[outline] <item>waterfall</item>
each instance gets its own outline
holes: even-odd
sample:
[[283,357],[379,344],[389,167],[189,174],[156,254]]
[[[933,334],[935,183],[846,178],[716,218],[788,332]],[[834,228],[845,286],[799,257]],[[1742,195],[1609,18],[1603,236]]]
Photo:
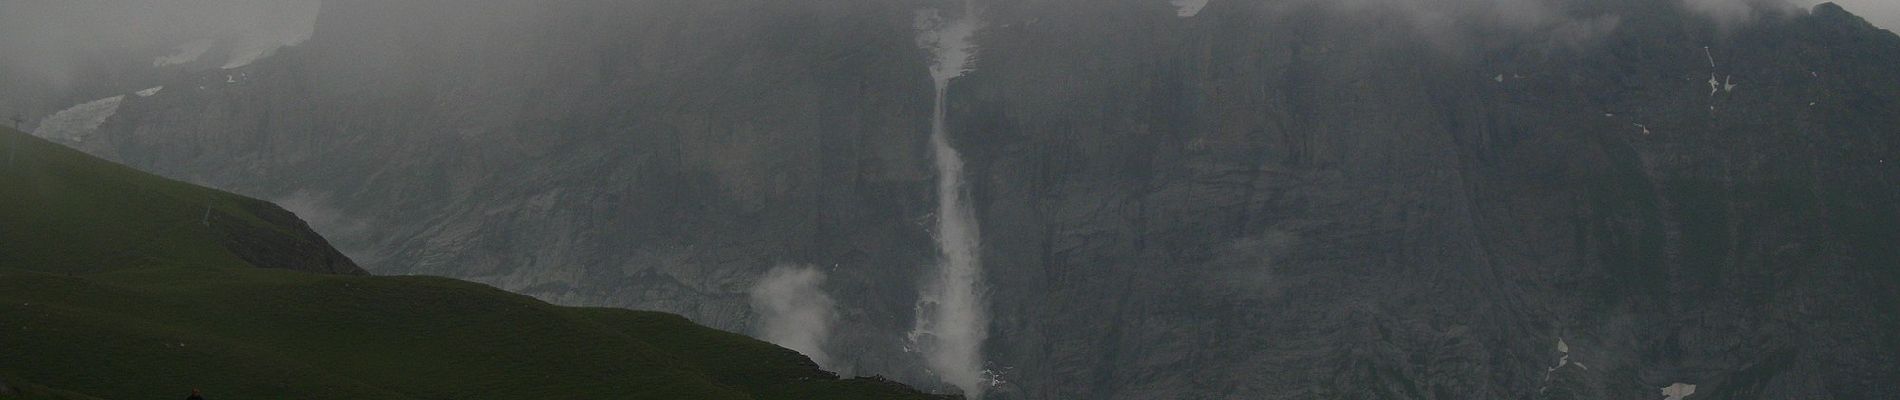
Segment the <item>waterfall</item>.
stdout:
[[957,387],[970,399],[980,399],[991,382],[982,358],[982,343],[986,339],[989,320],[980,259],[980,236],[969,192],[964,182],[963,161],[948,139],[946,129],[946,94],[950,80],[967,72],[973,65],[975,50],[972,36],[978,28],[977,11],[971,0],[964,0],[959,14],[947,16],[940,10],[925,10],[918,15],[919,44],[933,55],[931,71],[935,86],[935,99],[930,138],[936,172],[937,211],[933,235],[938,242],[939,257],[919,296],[914,329],[908,335],[913,348],[921,353],[929,370],[946,383]]

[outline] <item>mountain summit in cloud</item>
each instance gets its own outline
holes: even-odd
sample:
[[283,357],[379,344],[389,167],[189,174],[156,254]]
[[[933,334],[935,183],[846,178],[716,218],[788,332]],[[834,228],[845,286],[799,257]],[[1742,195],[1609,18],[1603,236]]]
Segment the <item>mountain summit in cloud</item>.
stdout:
[[[713,327],[763,336],[840,366],[937,391],[1003,399],[1302,398],[1487,399],[1656,398],[1666,388],[1693,399],[1878,398],[1900,380],[1893,352],[1900,257],[1900,148],[1900,37],[1840,6],[1693,0],[1211,0],[1202,5],[1164,0],[976,0],[982,20],[947,36],[918,29],[919,9],[964,9],[961,1],[846,0],[641,2],[407,1],[326,0],[309,39],[235,70],[186,68],[54,99],[39,114],[163,85],[153,96],[128,96],[76,147],[147,171],[319,210],[316,228],[376,274],[455,276],[561,304],[667,310]],[[919,37],[957,44],[981,57],[943,57]]]

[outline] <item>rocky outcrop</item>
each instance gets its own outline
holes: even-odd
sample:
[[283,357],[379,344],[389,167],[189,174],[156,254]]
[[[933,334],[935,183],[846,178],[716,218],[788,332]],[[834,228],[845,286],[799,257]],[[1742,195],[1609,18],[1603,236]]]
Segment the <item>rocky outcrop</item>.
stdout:
[[[1661,1],[1556,2],[1547,24],[1515,25],[1451,14],[1453,24],[1393,12],[1318,2],[1212,1],[1186,19],[1166,1],[1043,0],[990,3],[977,69],[950,87],[951,137],[968,160],[994,314],[988,355],[1003,381],[991,398],[1641,398],[1677,383],[1697,385],[1695,398],[1876,397],[1900,381],[1897,300],[1900,140],[1900,39],[1830,5],[1726,25]],[[378,273],[449,274],[568,304],[620,306],[674,311],[715,327],[743,331],[751,319],[744,292],[761,272],[782,261],[825,266],[842,323],[833,342],[841,365],[922,384],[935,382],[903,348],[919,279],[933,256],[927,139],[931,86],[922,55],[912,42],[910,4],[863,0],[788,2],[725,0],[674,4],[328,1],[312,41],[241,70],[247,78],[204,77],[148,98],[128,98],[89,149],[144,169],[266,198],[309,197],[330,224],[318,227]]]

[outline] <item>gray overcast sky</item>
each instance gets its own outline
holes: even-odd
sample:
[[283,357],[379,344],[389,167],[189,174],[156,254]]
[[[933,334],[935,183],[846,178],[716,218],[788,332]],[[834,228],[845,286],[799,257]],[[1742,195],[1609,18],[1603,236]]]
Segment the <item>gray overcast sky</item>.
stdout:
[[[1862,16],[1880,28],[1891,30],[1900,29],[1900,0],[1832,0],[1854,14]],[[1812,4],[1818,4],[1826,1],[1807,0]]]
[[[190,39],[210,33],[241,31],[272,32],[294,26],[307,33],[319,0],[0,0],[0,53],[10,56],[0,60],[0,74],[16,80],[24,79],[60,81],[76,64],[83,63],[82,55],[133,49],[176,46]],[[1885,30],[1900,30],[1900,0],[1833,0]],[[1755,0],[1668,0],[1688,3],[1719,4],[1751,3]],[[1535,4],[1538,0],[1490,0],[1503,4]],[[1421,0],[1361,0],[1376,4],[1407,3]],[[1828,0],[1784,0],[1804,6],[1811,6]],[[8,88],[8,84],[0,83],[0,89]]]

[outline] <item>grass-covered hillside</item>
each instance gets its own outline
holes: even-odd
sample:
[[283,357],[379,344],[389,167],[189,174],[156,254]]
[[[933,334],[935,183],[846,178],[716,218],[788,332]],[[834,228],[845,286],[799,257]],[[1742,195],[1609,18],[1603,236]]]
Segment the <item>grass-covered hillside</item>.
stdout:
[[904,387],[875,379],[838,379],[795,352],[749,338],[696,325],[680,317],[663,313],[561,307],[476,284],[437,277],[368,277],[295,218],[268,203],[140,173],[8,129],[0,128],[0,398],[109,399],[180,398],[196,387],[212,399],[462,399],[493,398],[596,399],[900,399],[930,397]]

